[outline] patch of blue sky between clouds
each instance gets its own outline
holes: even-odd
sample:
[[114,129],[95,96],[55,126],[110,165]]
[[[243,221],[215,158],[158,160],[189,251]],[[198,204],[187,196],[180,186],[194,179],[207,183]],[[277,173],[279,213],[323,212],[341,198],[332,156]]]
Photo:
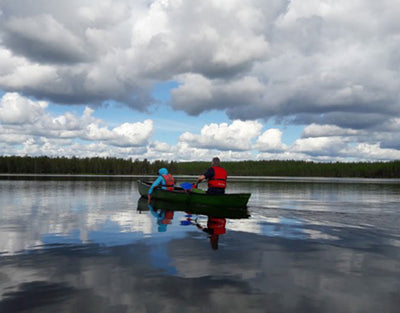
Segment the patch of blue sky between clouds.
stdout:
[[[155,103],[149,103],[148,112],[142,112],[134,110],[120,103],[109,101],[105,104],[101,106],[93,106],[94,111],[92,116],[102,120],[109,128],[113,128],[125,123],[131,123],[142,122],[147,119],[153,120],[154,126],[153,141],[160,141],[172,145],[176,144],[180,135],[185,132],[199,133],[204,125],[214,123],[229,123],[231,122],[224,112],[215,110],[203,113],[198,116],[188,116],[185,112],[172,109],[168,104],[171,94],[171,90],[177,87],[179,83],[172,81],[160,83],[155,84],[152,95],[155,100]],[[57,116],[69,112],[81,116],[86,106],[78,105],[62,105],[50,103],[47,110],[52,116]]]
[[154,139],[171,144],[176,144],[180,135],[185,132],[199,133],[202,127],[207,124],[216,123],[231,122],[224,112],[218,111],[205,112],[197,116],[190,116],[183,112],[174,110],[168,105],[171,95],[171,90],[178,87],[179,83],[175,81],[169,81],[155,84],[152,95],[157,102],[150,107],[151,115],[147,118],[151,118],[154,122]]
[[[185,112],[175,110],[168,105],[171,95],[171,90],[177,87],[179,83],[175,81],[168,81],[155,84],[153,90],[152,95],[155,100],[154,103],[149,103],[148,112],[142,112],[134,110],[118,102],[110,101],[101,106],[96,106],[86,105],[92,107],[94,111],[92,116],[102,120],[108,128],[113,128],[125,123],[131,123],[142,122],[147,119],[153,120],[154,124],[154,131],[152,141],[159,141],[164,142],[170,145],[175,145],[178,141],[179,136],[185,132],[190,132],[195,134],[199,134],[204,126],[213,123],[219,124],[224,123],[231,124],[232,122],[223,111],[214,110],[202,113],[198,116],[189,116]],[[263,125],[261,133],[271,128],[279,128],[282,132],[282,142],[287,145],[291,144],[297,139],[301,137],[304,126],[298,126],[277,124],[272,119],[267,122],[260,120]],[[86,106],[82,105],[62,105],[49,102],[49,104],[46,110],[51,116],[58,116],[69,112],[78,116],[82,116]],[[0,97],[4,94],[0,89]]]
[[269,127],[267,125],[266,129],[271,128],[279,128],[282,132],[282,142],[288,146],[294,143],[295,141],[296,140],[300,138],[304,129],[304,126],[296,126],[292,125],[288,126],[276,125]]
[[48,106],[46,110],[50,115],[54,117],[62,115],[66,113],[66,112],[70,112],[70,113],[78,116],[82,116],[83,113],[86,107],[87,106],[79,105],[70,105],[72,104],[64,105],[57,104],[50,102],[48,102]]
[[[152,107],[153,114],[151,117],[155,122],[155,136],[157,140],[163,141],[173,145],[176,141],[171,138],[177,139],[179,135],[186,131],[194,133],[199,133],[204,125],[215,123],[219,124],[224,123],[230,124],[232,122],[227,116],[224,111],[220,111],[214,110],[202,113],[198,116],[190,116],[183,112],[174,110],[169,106],[167,104],[171,96],[171,90],[179,86],[180,83],[173,81],[166,82],[155,84],[153,91],[153,96],[159,104]],[[301,136],[304,126],[289,126],[275,123],[271,120],[266,123],[265,121],[259,121],[264,125],[262,132],[263,132],[271,128],[279,128],[282,132],[282,142],[289,145]]]

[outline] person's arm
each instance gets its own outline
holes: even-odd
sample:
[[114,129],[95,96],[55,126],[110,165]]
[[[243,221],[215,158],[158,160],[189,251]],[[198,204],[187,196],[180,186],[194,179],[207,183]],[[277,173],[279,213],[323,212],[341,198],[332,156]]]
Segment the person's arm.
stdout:
[[148,192],[148,194],[151,194],[152,193],[154,188],[161,184],[163,179],[160,175],[153,183],[150,188]]
[[205,179],[206,178],[204,174],[203,174],[199,176],[197,180],[197,183],[199,183]]
[[199,183],[205,179],[209,179],[213,177],[215,174],[213,168],[209,168],[206,172],[206,173],[203,174],[198,177],[197,182],[198,183]]
[[195,223],[194,223],[198,229],[202,230],[205,228],[198,223],[198,218],[196,218],[195,221]]
[[196,220],[196,224],[195,222],[196,227],[204,232],[209,234],[211,235],[213,234],[213,230],[202,226],[197,222],[197,218]]
[[152,201],[151,200],[151,195],[153,191],[154,188],[161,184],[161,183],[163,179],[160,175],[153,183],[150,188],[148,192],[148,202]]
[[156,212],[150,204],[148,204],[148,207],[151,213],[154,217],[158,217],[158,213]]

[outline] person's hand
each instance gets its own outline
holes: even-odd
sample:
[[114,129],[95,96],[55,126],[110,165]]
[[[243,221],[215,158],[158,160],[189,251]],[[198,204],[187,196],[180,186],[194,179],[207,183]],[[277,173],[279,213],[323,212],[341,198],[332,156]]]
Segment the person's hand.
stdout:
[[148,194],[148,203],[152,202],[151,201],[151,196],[152,195]]

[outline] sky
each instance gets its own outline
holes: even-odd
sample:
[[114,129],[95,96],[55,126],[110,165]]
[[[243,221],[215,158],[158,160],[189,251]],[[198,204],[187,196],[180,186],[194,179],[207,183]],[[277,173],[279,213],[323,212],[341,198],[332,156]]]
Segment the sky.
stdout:
[[387,161],[400,159],[400,2],[396,0],[217,0],[154,0],[58,0],[0,0],[0,155],[87,157],[109,157],[175,161],[208,160],[217,155],[222,161],[251,160],[303,160],[320,162]]

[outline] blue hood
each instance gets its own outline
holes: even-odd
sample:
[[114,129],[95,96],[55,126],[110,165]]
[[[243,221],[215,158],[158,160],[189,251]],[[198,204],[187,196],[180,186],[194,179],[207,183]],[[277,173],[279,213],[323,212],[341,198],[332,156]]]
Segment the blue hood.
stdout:
[[161,175],[167,175],[168,174],[168,170],[166,168],[163,168],[159,169],[158,173]]

